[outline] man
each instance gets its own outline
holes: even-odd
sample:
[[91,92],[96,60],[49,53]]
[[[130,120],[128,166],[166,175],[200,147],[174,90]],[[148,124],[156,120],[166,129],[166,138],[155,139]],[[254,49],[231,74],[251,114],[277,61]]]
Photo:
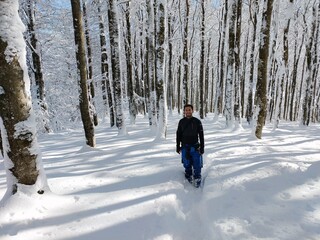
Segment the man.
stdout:
[[194,187],[199,187],[201,183],[202,156],[204,152],[204,136],[202,124],[200,120],[192,116],[193,112],[193,107],[190,103],[184,106],[184,118],[180,120],[178,126],[176,134],[176,149],[177,153],[181,154],[182,158],[182,162],[185,169],[185,177],[190,183],[194,183]]

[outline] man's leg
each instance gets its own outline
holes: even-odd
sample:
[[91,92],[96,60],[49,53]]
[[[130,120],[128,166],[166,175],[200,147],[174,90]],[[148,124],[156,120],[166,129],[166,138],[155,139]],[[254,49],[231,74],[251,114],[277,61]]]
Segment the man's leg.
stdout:
[[200,186],[201,182],[201,174],[202,162],[202,158],[200,154],[197,150],[193,150],[195,151],[192,151],[193,164],[194,174],[194,178],[195,186],[198,187]]
[[192,181],[192,166],[190,156],[190,150],[189,150],[184,147],[182,149],[182,157],[183,165],[185,169],[185,175],[186,179],[190,182]]

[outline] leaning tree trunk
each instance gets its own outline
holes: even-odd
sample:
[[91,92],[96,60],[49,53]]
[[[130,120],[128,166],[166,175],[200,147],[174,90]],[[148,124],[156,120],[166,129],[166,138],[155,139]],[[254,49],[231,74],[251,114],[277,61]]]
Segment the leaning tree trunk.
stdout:
[[258,108],[259,112],[256,127],[255,134],[258,139],[261,139],[262,135],[262,130],[265,124],[266,113],[267,103],[267,85],[268,65],[269,49],[270,27],[273,5],[273,0],[264,0],[264,4],[262,20],[261,25],[260,44],[259,49],[258,72],[258,76],[257,80],[256,91],[255,103]]
[[0,124],[3,153],[7,175],[7,191],[6,196],[10,196],[18,191],[21,186],[17,184],[31,185],[35,185],[37,193],[43,193],[43,188],[47,186],[45,175],[41,165],[41,154],[37,142],[36,130],[30,92],[30,82],[27,71],[25,46],[22,31],[24,27],[21,21],[16,21],[19,19],[18,10],[18,0],[14,1],[4,0],[0,2],[0,77]]
[[93,120],[91,117],[88,91],[87,76],[86,52],[85,49],[85,38],[83,28],[83,21],[80,4],[80,0],[71,0],[72,13],[73,17],[73,21],[75,40],[75,44],[77,48],[76,54],[77,64],[77,68],[80,74],[79,78],[79,83],[81,91],[80,90],[79,100],[81,116],[83,124],[86,140],[86,144],[92,147],[95,147],[95,143],[94,128]]

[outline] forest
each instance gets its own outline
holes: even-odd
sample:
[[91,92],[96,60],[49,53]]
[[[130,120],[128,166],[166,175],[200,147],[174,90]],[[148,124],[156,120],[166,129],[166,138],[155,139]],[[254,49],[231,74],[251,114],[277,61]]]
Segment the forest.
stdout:
[[[320,3],[315,0],[301,1],[253,0],[247,1],[237,0],[215,1],[210,0],[196,1],[185,0],[117,1],[88,0],[84,1],[71,1],[71,5],[65,1],[39,1],[29,0],[20,2],[20,15],[26,27],[25,38],[27,45],[27,59],[32,92],[33,104],[37,114],[38,130],[43,131],[56,131],[67,126],[72,128],[82,120],[86,129],[93,129],[100,119],[108,118],[111,126],[116,126],[120,132],[125,130],[125,123],[124,119],[128,116],[133,124],[137,114],[148,115],[150,127],[160,128],[165,135],[166,114],[176,109],[179,113],[185,103],[192,103],[202,119],[210,112],[225,116],[227,127],[240,123],[245,118],[249,124],[263,125],[265,121],[272,121],[276,125],[280,120],[299,121],[304,125],[319,121],[319,53]],[[261,131],[256,136],[261,138]]]
[[[320,0],[109,0],[0,0],[0,196],[0,239],[31,239],[35,240],[88,239],[220,240],[259,239],[281,240],[320,239],[320,177],[319,133],[320,109],[319,58]],[[183,116],[184,104],[193,104],[196,118],[202,119],[205,135],[205,148],[203,156],[202,187],[198,189],[186,182],[180,155],[175,152],[177,123]]]
[[[193,104],[203,120],[209,113],[224,116],[227,128],[249,124],[253,126],[257,139],[263,138],[262,130],[266,122],[272,122],[276,128],[281,121],[297,121],[307,126],[312,122],[319,122],[320,85],[319,80],[319,58],[320,2],[316,0],[299,1],[293,0],[228,0],[222,1],[202,0],[198,1],[182,0],[139,0],[131,1],[73,0],[69,1],[45,0],[41,1],[31,0],[21,1],[7,0],[1,2],[1,19],[4,23],[0,28],[0,102],[2,125],[2,138],[7,132],[9,141],[17,140],[14,132],[20,122],[20,137],[12,152],[16,151],[22,156],[21,149],[32,144],[32,138],[27,129],[34,128],[26,123],[32,107],[35,114],[36,127],[34,131],[41,134],[83,126],[87,145],[95,147],[94,127],[100,124],[107,124],[118,129],[119,134],[126,134],[126,122],[134,124],[138,113],[147,116],[150,127],[158,138],[166,138],[167,115],[174,111],[181,112],[185,103]],[[18,56],[26,50],[25,67],[20,65],[24,58]],[[38,175],[34,166],[27,176]],[[23,32],[23,44],[18,40]],[[0,145],[5,148],[7,139]],[[25,183],[34,183],[26,178]]]

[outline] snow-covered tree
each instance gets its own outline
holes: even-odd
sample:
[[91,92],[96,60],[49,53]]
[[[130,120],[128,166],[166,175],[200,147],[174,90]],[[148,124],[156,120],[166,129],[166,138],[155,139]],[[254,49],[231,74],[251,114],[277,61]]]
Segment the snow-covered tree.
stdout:
[[45,93],[45,84],[41,56],[41,46],[38,40],[38,35],[36,20],[36,5],[34,0],[26,0],[20,8],[22,11],[21,17],[27,28],[25,36],[26,41],[27,45],[27,55],[30,54],[30,57],[27,57],[27,61],[31,83],[35,85],[33,89],[35,89],[35,101],[34,107],[37,114],[37,119],[39,131],[47,132],[51,131],[49,123],[49,118],[48,107],[46,102]]
[[111,74],[113,82],[114,88],[114,94],[116,114],[116,125],[119,131],[119,134],[126,134],[126,127],[125,123],[122,102],[122,83],[121,79],[120,60],[120,41],[119,32],[118,28],[119,28],[117,9],[117,0],[110,0],[109,2],[108,9],[109,31],[110,48],[111,54]]
[[260,139],[262,136],[262,130],[265,123],[266,118],[267,98],[267,93],[268,71],[269,48],[270,30],[270,26],[272,14],[273,4],[273,0],[264,0],[263,5],[260,35],[259,51],[259,55],[257,75],[257,82],[256,89],[255,104],[258,109],[258,113],[255,133],[256,137]]
[[79,101],[80,109],[85,135],[86,140],[86,144],[92,147],[95,147],[95,143],[94,128],[93,120],[90,111],[90,107],[88,86],[87,79],[88,79],[87,68],[86,54],[85,47],[85,39],[82,13],[80,4],[80,0],[71,0],[72,11],[75,41],[75,44],[77,48],[76,55],[77,62],[77,66],[79,73],[79,84],[81,91],[80,90]]
[[227,66],[226,77],[225,98],[225,110],[226,124],[228,128],[234,124],[234,90],[235,69],[235,45],[236,21],[237,5],[236,0],[230,0],[229,4],[230,8],[227,8],[230,10],[229,15],[229,25],[228,30],[229,28],[228,37],[228,47]]
[[7,197],[24,189],[22,185],[30,185],[34,186],[33,190],[41,194],[43,191],[48,189],[46,178],[42,165],[41,152],[37,142],[37,134],[36,130],[35,117],[32,106],[30,88],[30,80],[28,76],[28,71],[26,63],[26,47],[23,36],[24,26],[18,14],[19,5],[18,0],[5,0],[0,2],[0,69],[0,123],[3,154],[7,176]]

